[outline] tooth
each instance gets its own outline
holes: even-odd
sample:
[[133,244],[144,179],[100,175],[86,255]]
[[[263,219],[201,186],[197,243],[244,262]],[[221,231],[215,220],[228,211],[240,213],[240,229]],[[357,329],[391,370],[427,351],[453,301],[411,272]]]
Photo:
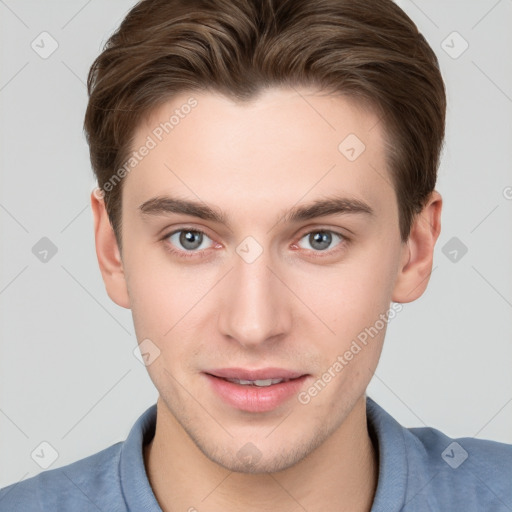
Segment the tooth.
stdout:
[[229,378],[225,380],[227,380],[230,382],[242,385],[250,385],[254,386],[265,387],[283,382],[290,380],[288,379],[271,379],[249,380],[237,379],[233,378]]
[[267,379],[263,380],[255,380],[254,383],[257,386],[271,386],[269,385],[273,384],[272,379]]

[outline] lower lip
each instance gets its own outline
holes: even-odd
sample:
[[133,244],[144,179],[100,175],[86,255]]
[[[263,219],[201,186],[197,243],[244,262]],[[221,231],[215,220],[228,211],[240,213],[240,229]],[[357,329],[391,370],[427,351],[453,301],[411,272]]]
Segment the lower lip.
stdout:
[[226,402],[230,405],[238,409],[250,412],[265,412],[273,410],[291,398],[292,396],[297,395],[307,377],[306,375],[284,382],[264,387],[237,384],[209,374],[205,374],[215,392]]

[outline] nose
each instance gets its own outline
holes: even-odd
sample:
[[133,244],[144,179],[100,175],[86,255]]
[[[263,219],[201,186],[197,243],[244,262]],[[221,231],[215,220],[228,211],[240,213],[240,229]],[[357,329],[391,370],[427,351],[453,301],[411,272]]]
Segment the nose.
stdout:
[[234,268],[229,274],[225,283],[219,295],[219,330],[225,336],[236,341],[245,348],[256,349],[269,343],[274,343],[281,337],[290,331],[292,319],[291,302],[291,293],[283,283],[284,279],[277,277],[279,273],[264,251],[257,260],[249,263],[236,254],[234,256]]

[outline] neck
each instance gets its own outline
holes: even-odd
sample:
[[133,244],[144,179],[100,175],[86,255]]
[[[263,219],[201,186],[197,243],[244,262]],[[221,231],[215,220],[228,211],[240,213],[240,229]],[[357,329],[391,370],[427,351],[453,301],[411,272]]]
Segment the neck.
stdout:
[[300,462],[285,470],[274,473],[251,474],[231,472],[212,461],[201,452],[167,409],[161,399],[158,400],[156,430],[152,442],[144,447],[144,456],[147,475],[158,502],[164,512],[179,510],[200,511],[207,508],[209,512],[219,512],[235,508],[249,512],[306,510],[310,512],[329,510],[370,512],[377,485],[378,475],[378,463],[377,454],[368,433],[366,419],[366,398],[363,394],[341,426],[321,445]]

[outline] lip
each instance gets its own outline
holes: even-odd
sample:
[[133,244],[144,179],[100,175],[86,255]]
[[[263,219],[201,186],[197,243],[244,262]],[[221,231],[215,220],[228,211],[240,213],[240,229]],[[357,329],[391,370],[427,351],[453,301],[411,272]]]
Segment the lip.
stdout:
[[222,378],[227,378],[243,380],[255,380],[278,379],[294,379],[304,375],[304,373],[273,367],[258,369],[233,368],[225,368],[210,370],[203,372]]
[[[275,409],[293,397],[297,395],[309,375],[279,368],[268,368],[253,370],[238,368],[224,368],[203,372],[212,389],[225,403],[239,410],[256,413],[267,412]],[[223,379],[234,379],[246,380],[292,379],[288,381],[264,387],[236,384]]]

